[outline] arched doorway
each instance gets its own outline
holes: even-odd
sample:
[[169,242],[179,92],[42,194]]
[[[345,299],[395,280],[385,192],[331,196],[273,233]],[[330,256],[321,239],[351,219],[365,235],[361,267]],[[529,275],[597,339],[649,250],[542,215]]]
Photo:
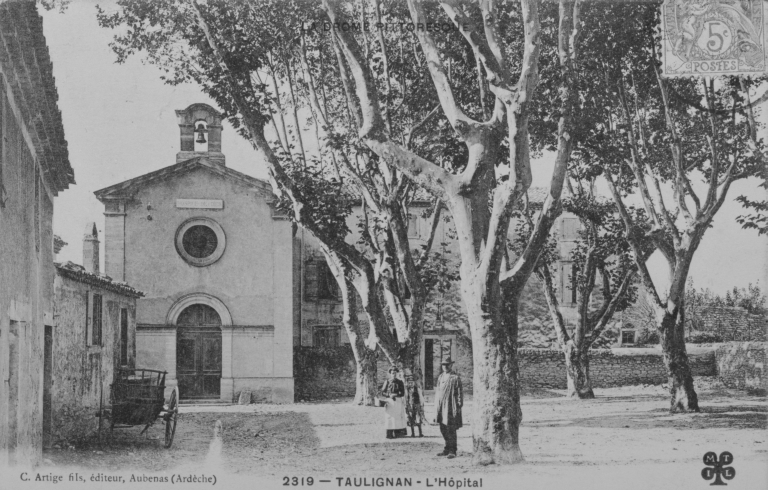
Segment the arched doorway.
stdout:
[[222,346],[221,317],[213,307],[200,303],[185,307],[179,314],[176,322],[177,332],[176,371],[181,399],[192,399],[219,398],[222,372]]

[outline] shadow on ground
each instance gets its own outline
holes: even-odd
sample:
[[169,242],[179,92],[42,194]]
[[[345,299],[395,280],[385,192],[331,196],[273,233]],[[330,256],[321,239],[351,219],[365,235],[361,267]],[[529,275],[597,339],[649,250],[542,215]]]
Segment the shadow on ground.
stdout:
[[[593,416],[577,416],[565,418],[540,420],[522,423],[531,427],[577,427],[615,429],[655,429],[659,428],[680,429],[719,429],[723,428],[738,429],[766,429],[768,425],[768,407],[745,404],[743,405],[732,405],[702,406],[700,413],[676,414],[671,414],[667,409],[661,408],[644,411],[621,412],[607,413],[601,411]],[[598,404],[620,400],[602,400],[598,399],[590,402],[580,402]]]

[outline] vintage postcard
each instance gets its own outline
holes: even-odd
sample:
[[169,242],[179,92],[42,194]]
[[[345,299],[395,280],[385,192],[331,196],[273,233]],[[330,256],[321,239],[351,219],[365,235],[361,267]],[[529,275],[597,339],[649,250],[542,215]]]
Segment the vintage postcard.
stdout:
[[767,332],[768,326],[768,35],[764,0],[577,1],[511,0],[0,0],[0,489],[299,489],[396,488],[429,489],[639,489],[768,488]]

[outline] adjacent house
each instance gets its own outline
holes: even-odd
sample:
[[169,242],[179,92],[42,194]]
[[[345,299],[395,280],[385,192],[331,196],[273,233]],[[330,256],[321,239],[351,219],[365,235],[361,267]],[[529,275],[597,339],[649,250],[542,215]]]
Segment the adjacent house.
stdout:
[[53,197],[74,183],[74,174],[70,164],[48,49],[42,30],[42,20],[32,0],[0,1],[0,252],[0,402],[0,466],[37,464],[42,458],[43,385],[50,382],[50,371],[44,373],[44,359],[49,363],[51,356],[50,344],[43,342],[46,336],[51,337],[53,327],[54,240],[52,231]]
[[136,345],[136,302],[144,294],[134,288],[100,273],[98,232],[95,223],[89,223],[86,227],[83,246],[83,266],[68,262],[55,264],[56,270],[54,285],[54,326],[51,337],[46,336],[46,347],[53,353],[45,359],[45,379],[51,382],[44,385],[43,435],[45,447],[60,442],[74,442],[89,436],[97,429],[98,420],[94,415],[102,403],[109,406],[110,388],[116,369],[120,367],[135,367]]

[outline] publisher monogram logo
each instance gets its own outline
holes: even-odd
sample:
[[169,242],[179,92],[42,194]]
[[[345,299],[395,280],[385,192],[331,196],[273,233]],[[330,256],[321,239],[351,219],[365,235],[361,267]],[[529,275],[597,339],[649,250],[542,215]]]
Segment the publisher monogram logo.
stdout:
[[734,460],[733,455],[729,452],[725,451],[720,454],[719,459],[716,453],[710,451],[705,454],[703,458],[704,464],[708,466],[701,470],[702,479],[709,480],[716,479],[709,485],[728,485],[721,479],[729,480],[733,479],[736,473],[735,468],[730,466]]

